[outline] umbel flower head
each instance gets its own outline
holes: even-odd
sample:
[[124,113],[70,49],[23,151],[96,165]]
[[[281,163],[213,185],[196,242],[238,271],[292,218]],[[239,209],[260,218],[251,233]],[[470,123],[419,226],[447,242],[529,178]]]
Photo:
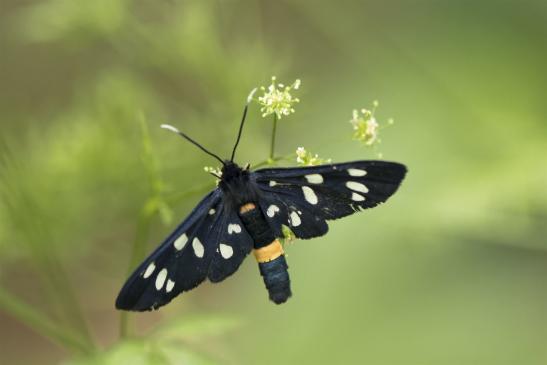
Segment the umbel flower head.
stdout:
[[363,142],[366,146],[371,146],[377,142],[379,142],[378,136],[379,132],[379,124],[374,116],[375,110],[379,104],[378,105],[378,101],[373,101],[373,110],[361,109],[360,111],[356,110],[353,110],[352,118],[350,121],[353,127],[354,132],[353,139]]
[[271,84],[267,88],[263,86],[261,88],[265,95],[258,97],[258,103],[262,106],[261,108],[262,116],[265,117],[275,113],[276,117],[280,120],[283,116],[287,116],[295,112],[294,105],[300,101],[299,99],[292,96],[291,91],[299,89],[301,82],[298,78],[292,85],[276,84],[276,77],[273,75]]
[[316,154],[312,154],[311,152],[307,151],[306,151],[304,147],[298,147],[296,151],[296,160],[299,165],[306,166],[312,166],[319,165],[332,162],[331,161],[331,159],[325,159],[321,158]]

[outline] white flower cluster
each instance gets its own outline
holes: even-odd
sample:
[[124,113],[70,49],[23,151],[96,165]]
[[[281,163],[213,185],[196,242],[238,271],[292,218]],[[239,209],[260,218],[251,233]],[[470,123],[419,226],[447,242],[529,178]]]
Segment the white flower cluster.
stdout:
[[296,160],[298,164],[305,166],[313,166],[327,163],[331,163],[331,159],[326,159],[320,158],[317,154],[313,154],[310,152],[306,151],[304,147],[298,147],[296,151]]
[[276,76],[272,77],[272,83],[267,88],[263,86],[261,89],[265,95],[258,97],[258,102],[262,107],[260,108],[263,117],[274,114],[280,119],[284,116],[287,116],[295,112],[294,105],[300,101],[299,99],[292,96],[290,91],[299,89],[301,82],[298,78],[293,84],[287,86],[280,84],[276,84]]
[[204,169],[204,171],[217,177],[217,178],[217,182],[216,180],[217,186],[220,180],[218,180],[222,178],[222,172],[221,168],[217,167],[205,166]]
[[371,146],[377,142],[379,142],[378,136],[379,134],[379,124],[374,116],[375,108],[379,105],[377,101],[373,101],[373,110],[361,109],[360,111],[356,110],[353,111],[352,119],[350,121],[353,127],[354,132],[353,139],[363,142],[366,146]]

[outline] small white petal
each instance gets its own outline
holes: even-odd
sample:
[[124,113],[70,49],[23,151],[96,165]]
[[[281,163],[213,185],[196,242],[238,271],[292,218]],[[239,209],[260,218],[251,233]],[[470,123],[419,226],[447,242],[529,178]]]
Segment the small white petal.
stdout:
[[291,212],[290,217],[291,225],[294,227],[296,227],[300,225],[301,224],[301,220],[299,215],[295,211]]
[[186,234],[184,233],[176,239],[174,243],[174,247],[179,251],[183,249],[186,244],[188,240],[188,238]]
[[318,202],[318,198],[313,189],[307,186],[302,186],[302,188],[306,201],[313,205],[316,205]]
[[279,207],[276,205],[270,205],[267,210],[267,216],[271,218],[273,218],[274,217],[276,213],[280,211]]
[[157,290],[161,290],[164,284],[167,277],[168,272],[166,268],[163,268],[158,274],[156,278],[155,285],[155,286]]
[[348,181],[347,183],[346,181],[346,187],[352,190],[359,192],[366,193],[369,191],[367,187],[364,184],[352,181]]
[[351,197],[353,201],[364,201],[365,199],[365,197],[357,193],[352,193],[352,197]]
[[150,263],[145,272],[143,276],[145,279],[151,276],[155,269],[155,265],[152,261],[152,263]]
[[238,224],[229,224],[227,228],[228,234],[232,234],[235,233],[237,234],[241,233],[241,226]]
[[204,255],[204,247],[198,238],[197,237],[193,239],[192,245],[194,252],[197,257],[202,258]]
[[221,243],[219,246],[221,255],[225,259],[229,259],[233,254],[233,249],[231,246],[224,244]]
[[168,293],[172,291],[175,285],[175,282],[170,280],[169,278],[167,281],[166,288],[166,292]]
[[347,170],[349,175],[351,176],[360,177],[364,176],[368,173],[364,170],[359,169],[351,168]]
[[310,183],[313,184],[319,184],[323,183],[324,179],[323,179],[322,175],[318,174],[311,174],[309,175],[305,175],[306,180]]

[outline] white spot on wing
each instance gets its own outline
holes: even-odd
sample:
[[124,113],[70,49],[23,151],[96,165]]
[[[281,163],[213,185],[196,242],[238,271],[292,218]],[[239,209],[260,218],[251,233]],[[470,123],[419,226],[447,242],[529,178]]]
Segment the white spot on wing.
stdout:
[[216,211],[215,209],[210,209],[208,214],[210,215],[214,215]]
[[292,211],[290,215],[290,220],[291,226],[296,227],[300,225],[301,224],[301,220],[297,212]]
[[366,193],[369,191],[367,187],[364,184],[352,181],[348,181],[347,183],[346,181],[346,187],[352,190],[359,192]]
[[277,184],[277,182],[272,180],[272,181],[269,182],[269,186],[272,187],[276,186]]
[[318,174],[311,174],[309,175],[305,175],[306,180],[310,183],[313,184],[320,184],[324,182],[322,175]]
[[151,276],[155,269],[155,265],[153,261],[152,264],[151,262],[147,268],[144,273],[143,278],[145,278],[145,279]]
[[203,245],[197,237],[195,237],[192,242],[192,246],[195,254],[197,257],[202,258],[204,255],[204,247]]
[[352,176],[357,177],[361,177],[366,175],[368,173],[364,170],[359,169],[351,168],[347,170],[349,175]]
[[364,201],[365,199],[365,197],[357,193],[352,193],[352,197],[351,197],[353,201]]
[[267,210],[267,216],[271,218],[273,218],[274,217],[276,213],[280,211],[279,207],[276,205],[270,205]]
[[302,188],[306,201],[313,205],[316,205],[318,202],[318,198],[313,189],[307,186],[302,186]]
[[233,254],[233,249],[231,246],[224,244],[221,243],[219,246],[221,255],[225,259],[229,259]]
[[168,272],[166,268],[163,268],[158,274],[156,278],[155,285],[155,286],[157,290],[161,290],[161,289],[163,286],[167,277]]
[[176,239],[174,243],[174,247],[179,251],[183,249],[186,244],[188,240],[188,238],[186,234],[184,233]]
[[229,235],[230,234],[234,233],[238,234],[241,233],[241,226],[238,224],[229,224],[227,230]]
[[170,280],[169,278],[167,281],[166,288],[166,292],[168,293],[172,291],[175,285],[175,282]]

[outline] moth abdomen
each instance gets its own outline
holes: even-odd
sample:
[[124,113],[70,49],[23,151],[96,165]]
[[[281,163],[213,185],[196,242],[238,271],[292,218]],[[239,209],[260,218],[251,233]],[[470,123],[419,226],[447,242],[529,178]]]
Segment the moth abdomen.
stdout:
[[240,209],[240,215],[241,219],[254,242],[254,255],[259,265],[259,269],[270,298],[274,303],[279,304],[286,302],[291,295],[290,282],[290,278],[288,272],[288,266],[285,258],[283,249],[279,240],[275,238],[274,234],[266,221],[261,211],[252,203],[244,204]]
[[292,294],[290,286],[290,280],[288,272],[288,266],[284,254],[269,262],[259,262],[259,268],[269,295],[270,300],[277,304],[281,304],[285,302],[290,298]]

